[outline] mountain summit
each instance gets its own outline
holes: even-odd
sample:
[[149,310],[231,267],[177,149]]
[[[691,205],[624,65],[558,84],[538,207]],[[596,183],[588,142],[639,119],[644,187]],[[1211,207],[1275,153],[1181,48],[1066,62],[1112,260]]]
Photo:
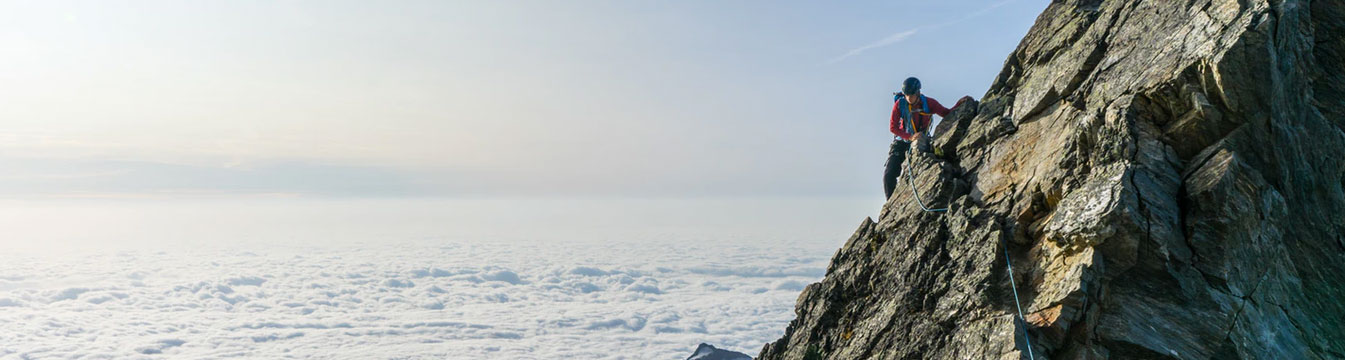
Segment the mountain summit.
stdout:
[[[765,346],[757,359],[1023,359],[1031,352],[1042,359],[1300,359],[1345,358],[1345,186],[1345,2],[1337,0],[1053,0],[1009,59],[982,101],[951,114],[933,143],[935,153],[916,152],[899,188],[875,221],[866,219],[832,259],[825,280],[808,286],[799,297],[795,318],[781,339]],[[949,208],[945,213],[923,211],[911,188],[929,208]]]
[[700,343],[694,353],[686,359],[689,360],[751,360],[750,356],[742,353],[726,350],[718,349],[711,345],[704,343]]

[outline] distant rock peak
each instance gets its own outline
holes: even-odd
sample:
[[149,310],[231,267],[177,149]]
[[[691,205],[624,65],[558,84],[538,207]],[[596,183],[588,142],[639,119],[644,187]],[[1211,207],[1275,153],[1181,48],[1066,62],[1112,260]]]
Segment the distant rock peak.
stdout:
[[719,349],[711,345],[704,343],[700,343],[694,353],[686,360],[752,360],[751,356],[738,352]]

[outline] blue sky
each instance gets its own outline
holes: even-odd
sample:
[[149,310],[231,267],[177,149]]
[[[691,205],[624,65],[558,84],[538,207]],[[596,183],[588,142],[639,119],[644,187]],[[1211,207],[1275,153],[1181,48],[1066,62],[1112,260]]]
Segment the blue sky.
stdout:
[[961,95],[981,96],[1046,2],[1042,0],[985,1],[789,2],[761,1],[615,1],[173,2],[10,2],[0,7],[0,140],[0,196],[179,196],[205,194],[275,194],[317,196],[860,196],[880,193],[880,173],[890,138],[886,124],[892,92],[906,76],[922,77],[927,94],[951,104]]

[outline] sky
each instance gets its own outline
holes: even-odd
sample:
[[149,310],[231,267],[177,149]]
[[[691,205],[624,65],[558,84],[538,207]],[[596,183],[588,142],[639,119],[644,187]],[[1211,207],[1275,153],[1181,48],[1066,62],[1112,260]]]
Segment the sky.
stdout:
[[0,321],[1,357],[270,356],[421,356],[516,359],[685,357],[701,342],[751,354],[783,333],[802,287],[823,277],[829,257],[862,218],[882,202],[880,176],[891,138],[888,128],[891,95],[908,75],[922,78],[926,94],[950,104],[963,95],[981,96],[1048,0],[845,1],[272,1],[0,1],[0,229]]
[[629,197],[845,196],[877,195],[890,136],[887,129],[891,95],[908,75],[922,78],[926,94],[950,104],[965,94],[980,98],[1047,0],[863,1],[836,3],[793,1],[585,1],[327,1],[135,2],[7,1],[0,5],[0,163],[0,197],[181,197],[231,195],[340,197],[435,196],[458,197],[556,196]]

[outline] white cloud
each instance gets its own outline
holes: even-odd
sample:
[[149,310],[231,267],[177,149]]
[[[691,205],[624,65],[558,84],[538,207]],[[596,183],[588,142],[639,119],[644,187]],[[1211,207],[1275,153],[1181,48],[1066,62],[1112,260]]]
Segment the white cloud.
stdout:
[[[0,323],[0,338],[17,339],[0,344],[0,356],[37,357],[142,357],[187,358],[308,356],[355,358],[422,357],[526,359],[583,358],[683,358],[702,342],[751,354],[780,336],[793,315],[793,304],[801,287],[820,278],[830,249],[766,242],[730,247],[669,239],[668,243],[597,244],[501,242],[333,246],[102,252],[59,259],[7,255],[0,263]],[[668,253],[674,246],[684,253]]]
[[874,42],[851,50],[842,55],[832,59],[828,62],[834,64],[872,49],[879,48],[899,43],[905,40],[919,31],[919,27],[905,31],[896,33]]

